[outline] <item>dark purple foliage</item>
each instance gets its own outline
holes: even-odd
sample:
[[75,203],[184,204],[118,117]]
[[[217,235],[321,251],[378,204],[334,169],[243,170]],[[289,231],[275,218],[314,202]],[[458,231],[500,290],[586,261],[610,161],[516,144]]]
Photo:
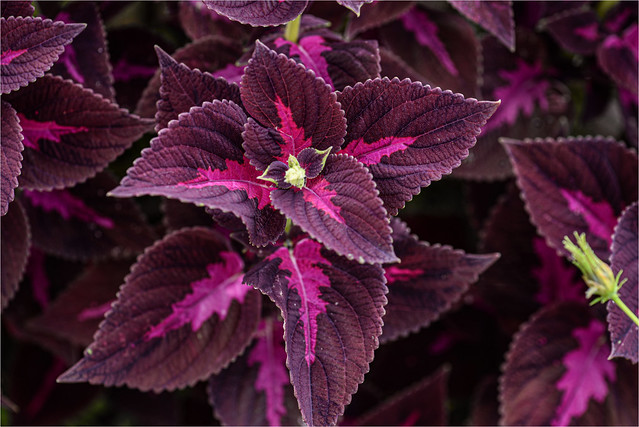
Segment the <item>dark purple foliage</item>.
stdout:
[[478,276],[497,260],[499,254],[471,255],[447,246],[433,245],[418,240],[403,223],[396,219],[392,224],[393,228],[393,243],[395,252],[402,263],[395,265],[384,265],[389,291],[382,338],[383,343],[399,338],[426,326],[438,318],[441,312],[447,311],[467,291],[470,284],[477,280]]
[[613,140],[599,137],[516,141],[511,139],[504,142],[512,161],[517,180],[533,222],[551,247],[567,255],[561,241],[565,235],[570,235],[574,231],[585,232],[594,251],[602,259],[608,259],[610,240],[617,217],[625,207],[637,200],[637,155]]
[[[260,305],[260,294],[250,289],[237,301],[237,296],[229,294],[230,299],[224,315],[208,310],[209,318],[195,318],[172,328],[163,323],[172,316],[180,302],[189,300],[192,291],[198,292],[196,284],[205,282],[215,268],[223,268],[231,262],[224,254],[231,253],[225,239],[211,230],[193,228],[179,231],[169,235],[148,249],[132,268],[112,307],[94,338],[94,342],[85,350],[84,357],[60,377],[59,381],[68,382],[88,381],[93,384],[124,385],[142,390],[171,390],[191,385],[222,369],[241,352],[250,341],[259,321]],[[162,333],[156,328],[162,324]]]
[[18,113],[24,139],[25,150],[23,151],[22,172],[19,178],[20,185],[31,190],[48,190],[70,186],[87,179],[103,169],[152,126],[151,122],[131,114],[101,96],[70,81],[48,75],[24,88],[4,97]]
[[323,425],[334,424],[367,372],[382,329],[382,321],[387,289],[380,265],[359,264],[323,249],[321,245],[309,239],[305,239],[298,242],[293,249],[282,247],[252,269],[246,276],[247,283],[255,286],[271,298],[281,310],[284,322],[287,362],[304,421],[311,425]]
[[515,51],[515,24],[513,18],[513,7],[511,1],[478,1],[456,0],[448,0],[450,4],[471,20],[485,29],[496,37],[511,51]]
[[1,17],[0,24],[2,51],[0,69],[0,87],[1,93],[6,94],[28,85],[43,75],[53,64],[64,50],[64,46],[70,43],[86,26],[85,24],[65,24],[59,21],[54,22],[49,19],[26,17]]
[[[638,228],[637,224],[638,216],[637,201],[623,211],[612,238],[610,262],[613,273],[617,274],[619,271],[623,270],[622,278],[628,279],[619,291],[619,297],[633,313],[637,313],[639,304],[637,284],[638,270],[638,247],[637,240]],[[630,359],[636,364],[638,360],[638,345],[639,331],[637,326],[612,301],[607,304],[608,312],[608,326],[612,348],[610,357],[624,357]]]
[[31,238],[29,226],[24,209],[19,201],[12,203],[6,215],[0,217],[2,233],[0,234],[2,251],[1,252],[1,306],[3,310],[13,297],[24,274],[29,254],[29,249]]
[[15,197],[14,191],[18,185],[18,177],[21,172],[22,152],[24,148],[22,131],[16,111],[6,101],[0,101],[1,105],[1,133],[0,137],[2,141],[1,153],[1,168],[0,215],[6,215],[10,203]]
[[226,0],[203,0],[204,4],[210,9],[230,19],[244,24],[248,24],[254,26],[274,26],[284,24],[294,19],[301,14],[306,7],[308,2],[307,0],[265,0],[261,1],[253,0],[234,0],[230,1]]

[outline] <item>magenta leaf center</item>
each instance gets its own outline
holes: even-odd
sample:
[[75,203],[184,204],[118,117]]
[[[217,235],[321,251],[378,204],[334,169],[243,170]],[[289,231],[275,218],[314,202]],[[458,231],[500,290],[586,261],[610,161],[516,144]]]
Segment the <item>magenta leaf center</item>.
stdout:
[[1,53],[0,62],[1,65],[9,65],[13,60],[22,55],[28,51],[28,49],[21,49],[14,51],[10,49]]
[[207,265],[208,277],[191,283],[192,293],[187,294],[184,299],[172,305],[172,313],[157,325],[152,327],[145,336],[147,340],[163,336],[170,331],[177,329],[190,322],[195,333],[213,314],[217,313],[220,320],[225,320],[233,300],[243,303],[246,293],[253,288],[242,283],[244,276],[243,272],[244,264],[239,255],[233,252],[220,252],[223,261]]
[[587,223],[590,231],[595,235],[605,241],[610,245],[612,241],[612,234],[617,223],[617,219],[612,208],[609,203],[605,201],[595,202],[588,196],[579,191],[572,191],[561,188],[561,194],[568,203],[568,208],[574,213],[581,216]]
[[22,129],[22,133],[24,138],[23,143],[26,146],[39,151],[40,148],[38,142],[42,139],[49,140],[55,142],[60,142],[63,135],[88,131],[87,127],[79,126],[81,127],[60,125],[53,121],[42,122],[29,119],[19,112],[18,115]]
[[115,226],[112,219],[101,215],[87,205],[80,199],[75,197],[69,192],[65,190],[53,190],[48,192],[24,190],[24,195],[34,207],[38,207],[47,212],[56,212],[66,220],[73,218],[89,223],[94,223],[104,228],[111,229]]

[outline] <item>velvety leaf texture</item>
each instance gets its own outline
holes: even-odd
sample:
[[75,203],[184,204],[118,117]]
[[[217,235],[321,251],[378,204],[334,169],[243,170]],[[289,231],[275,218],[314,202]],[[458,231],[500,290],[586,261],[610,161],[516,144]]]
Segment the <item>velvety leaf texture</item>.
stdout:
[[24,0],[22,1],[3,1],[0,6],[0,10],[1,16],[7,18],[12,16],[17,17],[17,16],[28,17],[33,15],[35,9],[29,0]]
[[268,425],[272,426],[285,425],[299,425],[301,421],[298,405],[293,392],[286,363],[286,355],[283,339],[284,332],[282,321],[270,317],[262,320],[254,340],[254,344],[247,349],[245,353],[224,370],[210,378],[208,388],[209,399],[214,408],[216,417],[225,425]]
[[168,128],[161,130],[158,136],[151,141],[151,147],[143,150],[142,157],[136,160],[119,186],[110,193],[117,196],[161,195],[183,201],[231,212],[240,217],[247,227],[253,243],[259,247],[275,240],[284,230],[285,218],[270,207],[269,193],[273,190],[265,181],[258,180],[259,172],[244,160],[242,149],[242,131],[246,117],[241,107],[230,101],[216,101],[205,102],[202,107],[193,107],[188,114],[181,115],[179,120],[171,122]]
[[15,194],[14,192],[18,185],[18,177],[21,172],[22,152],[24,148],[22,143],[23,137],[21,133],[22,129],[19,124],[19,120],[16,111],[6,101],[0,101],[1,105],[1,123],[0,136],[2,144],[0,154],[1,155],[0,182],[0,215],[5,215],[8,209],[9,203],[14,200]]
[[305,187],[300,190],[293,188],[286,190],[276,189],[270,194],[273,205],[309,234],[320,241],[328,248],[351,259],[372,263],[395,262],[397,258],[393,251],[391,233],[386,213],[367,169],[351,157],[343,155],[330,155],[322,173],[318,178],[308,180]]
[[242,351],[250,341],[258,325],[261,302],[259,293],[251,290],[245,295],[243,303],[233,300],[223,320],[219,314],[213,315],[194,332],[191,324],[186,324],[159,337],[149,337],[150,330],[172,314],[173,305],[182,301],[194,290],[193,283],[209,278],[210,264],[225,263],[221,254],[229,250],[227,241],[216,233],[204,228],[193,228],[179,231],[169,235],[147,250],[133,267],[118,295],[118,299],[96,333],[93,343],[85,350],[84,357],[57,380],[64,382],[87,382],[109,386],[125,385],[142,390],[171,390],[191,385],[221,370]]
[[167,127],[170,120],[177,119],[180,113],[187,112],[194,106],[201,106],[204,101],[222,100],[226,99],[241,105],[238,85],[228,83],[224,78],[216,78],[206,72],[202,72],[197,69],[191,69],[185,65],[179,63],[157,46],[156,51],[159,59],[162,84],[160,88],[161,99],[157,102],[156,125],[155,129],[158,133],[162,129]]
[[283,246],[246,274],[246,281],[268,295],[282,311],[284,322],[287,362],[295,392],[305,422],[311,425],[334,425],[368,370],[381,332],[384,311],[386,287],[382,268],[378,265],[363,265],[348,260],[322,248],[320,244],[309,239],[303,239],[292,250]]
[[30,329],[39,332],[44,332],[61,339],[65,339],[79,346],[86,347],[92,343],[94,335],[102,321],[116,299],[117,293],[130,269],[132,260],[119,260],[117,261],[106,261],[88,266],[79,277],[72,281],[67,287],[46,309],[43,314],[32,320],[29,324]]
[[334,152],[341,146],[346,132],[346,123],[343,112],[330,88],[322,80],[315,78],[314,74],[284,55],[279,55],[257,40],[254,54],[247,67],[241,83],[241,97],[244,107],[250,116],[265,127],[278,132],[270,134],[282,148],[276,146],[274,152],[269,153],[270,159],[250,157],[249,141],[246,148],[252,164],[261,170],[265,169],[272,160],[280,160],[286,162],[289,154],[297,155],[303,148],[312,147],[321,150],[333,147]]
[[511,159],[517,179],[517,183],[522,192],[532,222],[551,247],[568,256],[561,242],[564,236],[572,235],[574,231],[586,233],[589,244],[600,258],[607,259],[609,255],[609,243],[617,217],[625,207],[637,200],[637,155],[613,140],[600,137],[580,137],[563,139],[505,140],[505,147]]
[[380,69],[380,60],[377,42],[373,40],[355,41],[344,42],[337,34],[325,29],[320,29],[301,35],[298,41],[294,43],[279,37],[274,41],[274,50],[284,54],[299,61],[321,78],[334,90],[342,90],[347,86],[351,86],[361,81],[379,77]]
[[[204,91],[205,94],[212,90],[220,89],[219,83],[213,83],[207,74],[203,75],[195,70],[196,68],[203,73],[209,72],[217,74],[228,66],[232,66],[241,54],[241,47],[236,41],[218,36],[206,36],[184,46],[174,52],[171,56],[176,62],[186,65],[192,72],[184,74],[186,70],[181,66],[174,70],[172,65],[168,65],[167,72],[176,71],[175,76],[170,75],[164,76],[175,83],[175,78],[179,78],[185,84],[196,85],[195,87],[189,86],[192,90],[188,97],[200,102],[189,106],[199,106],[205,101],[212,101],[216,98],[206,98],[194,89]],[[143,117],[155,117],[157,113],[163,118],[165,113],[158,111],[157,104],[162,99],[166,100],[160,92],[162,73],[161,67],[151,79],[137,103],[135,112]],[[169,95],[177,95],[181,92],[179,87],[164,87],[169,90]],[[187,98],[180,96],[180,105],[186,102]],[[170,96],[168,101],[173,100]]]
[[445,366],[403,391],[383,402],[375,409],[369,413],[365,414],[357,419],[355,425],[368,426],[406,426],[410,425],[435,426],[443,426],[448,425],[446,403],[450,368]]
[[24,138],[25,149],[23,153],[22,172],[19,178],[20,185],[27,189],[40,190],[68,187],[85,180],[103,169],[144,133],[152,128],[152,121],[139,118],[89,90],[62,78],[47,75],[17,92],[4,97],[17,111]]
[[[573,334],[576,329],[588,327],[592,318],[587,305],[574,303],[563,303],[546,307],[533,316],[514,338],[502,369],[503,374],[500,380],[500,410],[501,416],[500,425],[551,425],[562,402],[562,392],[556,384],[566,373],[568,368],[564,365],[564,356],[579,348],[579,342]],[[593,367],[581,373],[586,376]],[[584,378],[584,382],[588,385],[588,378]]]
[[53,66],[51,73],[77,82],[110,100],[115,102],[115,92],[113,87],[114,79],[107,46],[105,29],[96,4],[88,2],[76,2],[71,4],[56,16],[56,20],[61,20],[67,24],[76,23],[85,23],[88,27],[74,39],[72,44],[68,45],[58,61]]
[[203,0],[204,4],[210,9],[230,19],[244,24],[248,24],[254,26],[277,26],[291,21],[301,14],[307,5],[308,1],[288,0],[264,0],[260,1],[254,0]]
[[106,193],[117,185],[117,181],[107,173],[100,173],[95,177],[70,189],[54,190],[46,192],[24,190],[22,200],[31,224],[34,245],[49,253],[76,260],[129,256],[140,253],[156,239],[156,234],[146,222],[139,208],[133,200],[124,200],[106,197]]
[[639,91],[639,84],[637,76],[639,72],[639,54],[637,50],[638,25],[636,23],[626,30],[622,36],[611,35],[607,37],[597,50],[597,59],[600,66],[618,85],[630,91],[636,96]]
[[30,239],[29,225],[23,208],[19,201],[12,203],[6,215],[0,217],[0,227],[2,231],[0,235],[2,252],[0,252],[1,264],[0,262],[1,292],[1,308],[4,309],[15,294],[25,271],[29,255]]
[[451,307],[467,291],[470,284],[476,281],[479,275],[498,259],[499,254],[489,254],[481,255],[467,254],[460,250],[455,250],[449,246],[431,245],[425,242],[420,242],[400,220],[393,220],[393,243],[397,256],[401,259],[401,264],[384,266],[389,291],[383,331],[380,341],[384,343],[406,335],[428,325]]
[[[612,270],[615,275],[621,270],[623,270],[622,278],[626,278],[627,282],[619,289],[619,297],[633,313],[637,313],[639,304],[637,281],[638,273],[638,250],[637,246],[638,222],[638,209],[636,201],[623,212],[613,235],[610,261]],[[617,305],[612,301],[607,304],[608,313],[607,322],[612,346],[611,357],[626,357],[636,364],[638,360],[638,347],[639,329]]]
[[360,15],[360,10],[363,5],[368,3],[372,3],[374,1],[372,0],[337,0],[338,3],[344,6],[349,9],[353,12],[358,16]]
[[388,213],[394,215],[423,187],[449,173],[460,164],[462,159],[468,156],[468,150],[474,145],[482,127],[497,108],[499,103],[465,98],[461,95],[406,80],[382,78],[347,88],[339,94],[338,99],[344,109],[348,124],[348,132],[342,152],[352,155],[369,167]]
[[1,93],[6,94],[27,85],[43,75],[53,64],[64,50],[64,46],[70,43],[86,26],[85,24],[65,24],[61,22],[54,22],[49,19],[26,17],[2,17],[0,21],[0,27],[2,51],[0,69],[0,87]]
[[471,20],[485,29],[496,37],[511,51],[515,51],[515,25],[513,17],[513,8],[512,1],[485,1],[448,0],[450,4]]

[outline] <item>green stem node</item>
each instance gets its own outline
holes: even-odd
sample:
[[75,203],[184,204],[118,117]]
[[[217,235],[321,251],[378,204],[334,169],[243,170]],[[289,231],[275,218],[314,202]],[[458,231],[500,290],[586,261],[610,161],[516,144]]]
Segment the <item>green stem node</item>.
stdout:
[[297,43],[302,15],[300,14],[298,17],[291,21],[286,24],[284,36],[286,40],[293,43]]

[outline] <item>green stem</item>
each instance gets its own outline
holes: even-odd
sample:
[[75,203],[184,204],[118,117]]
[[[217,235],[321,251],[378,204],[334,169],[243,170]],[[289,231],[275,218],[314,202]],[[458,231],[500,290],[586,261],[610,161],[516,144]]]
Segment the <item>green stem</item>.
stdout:
[[624,313],[638,326],[639,326],[639,319],[625,304],[616,293],[611,299],[615,302]]
[[297,43],[298,38],[301,19],[301,13],[298,17],[291,21],[286,24],[285,33],[285,39],[293,43]]

